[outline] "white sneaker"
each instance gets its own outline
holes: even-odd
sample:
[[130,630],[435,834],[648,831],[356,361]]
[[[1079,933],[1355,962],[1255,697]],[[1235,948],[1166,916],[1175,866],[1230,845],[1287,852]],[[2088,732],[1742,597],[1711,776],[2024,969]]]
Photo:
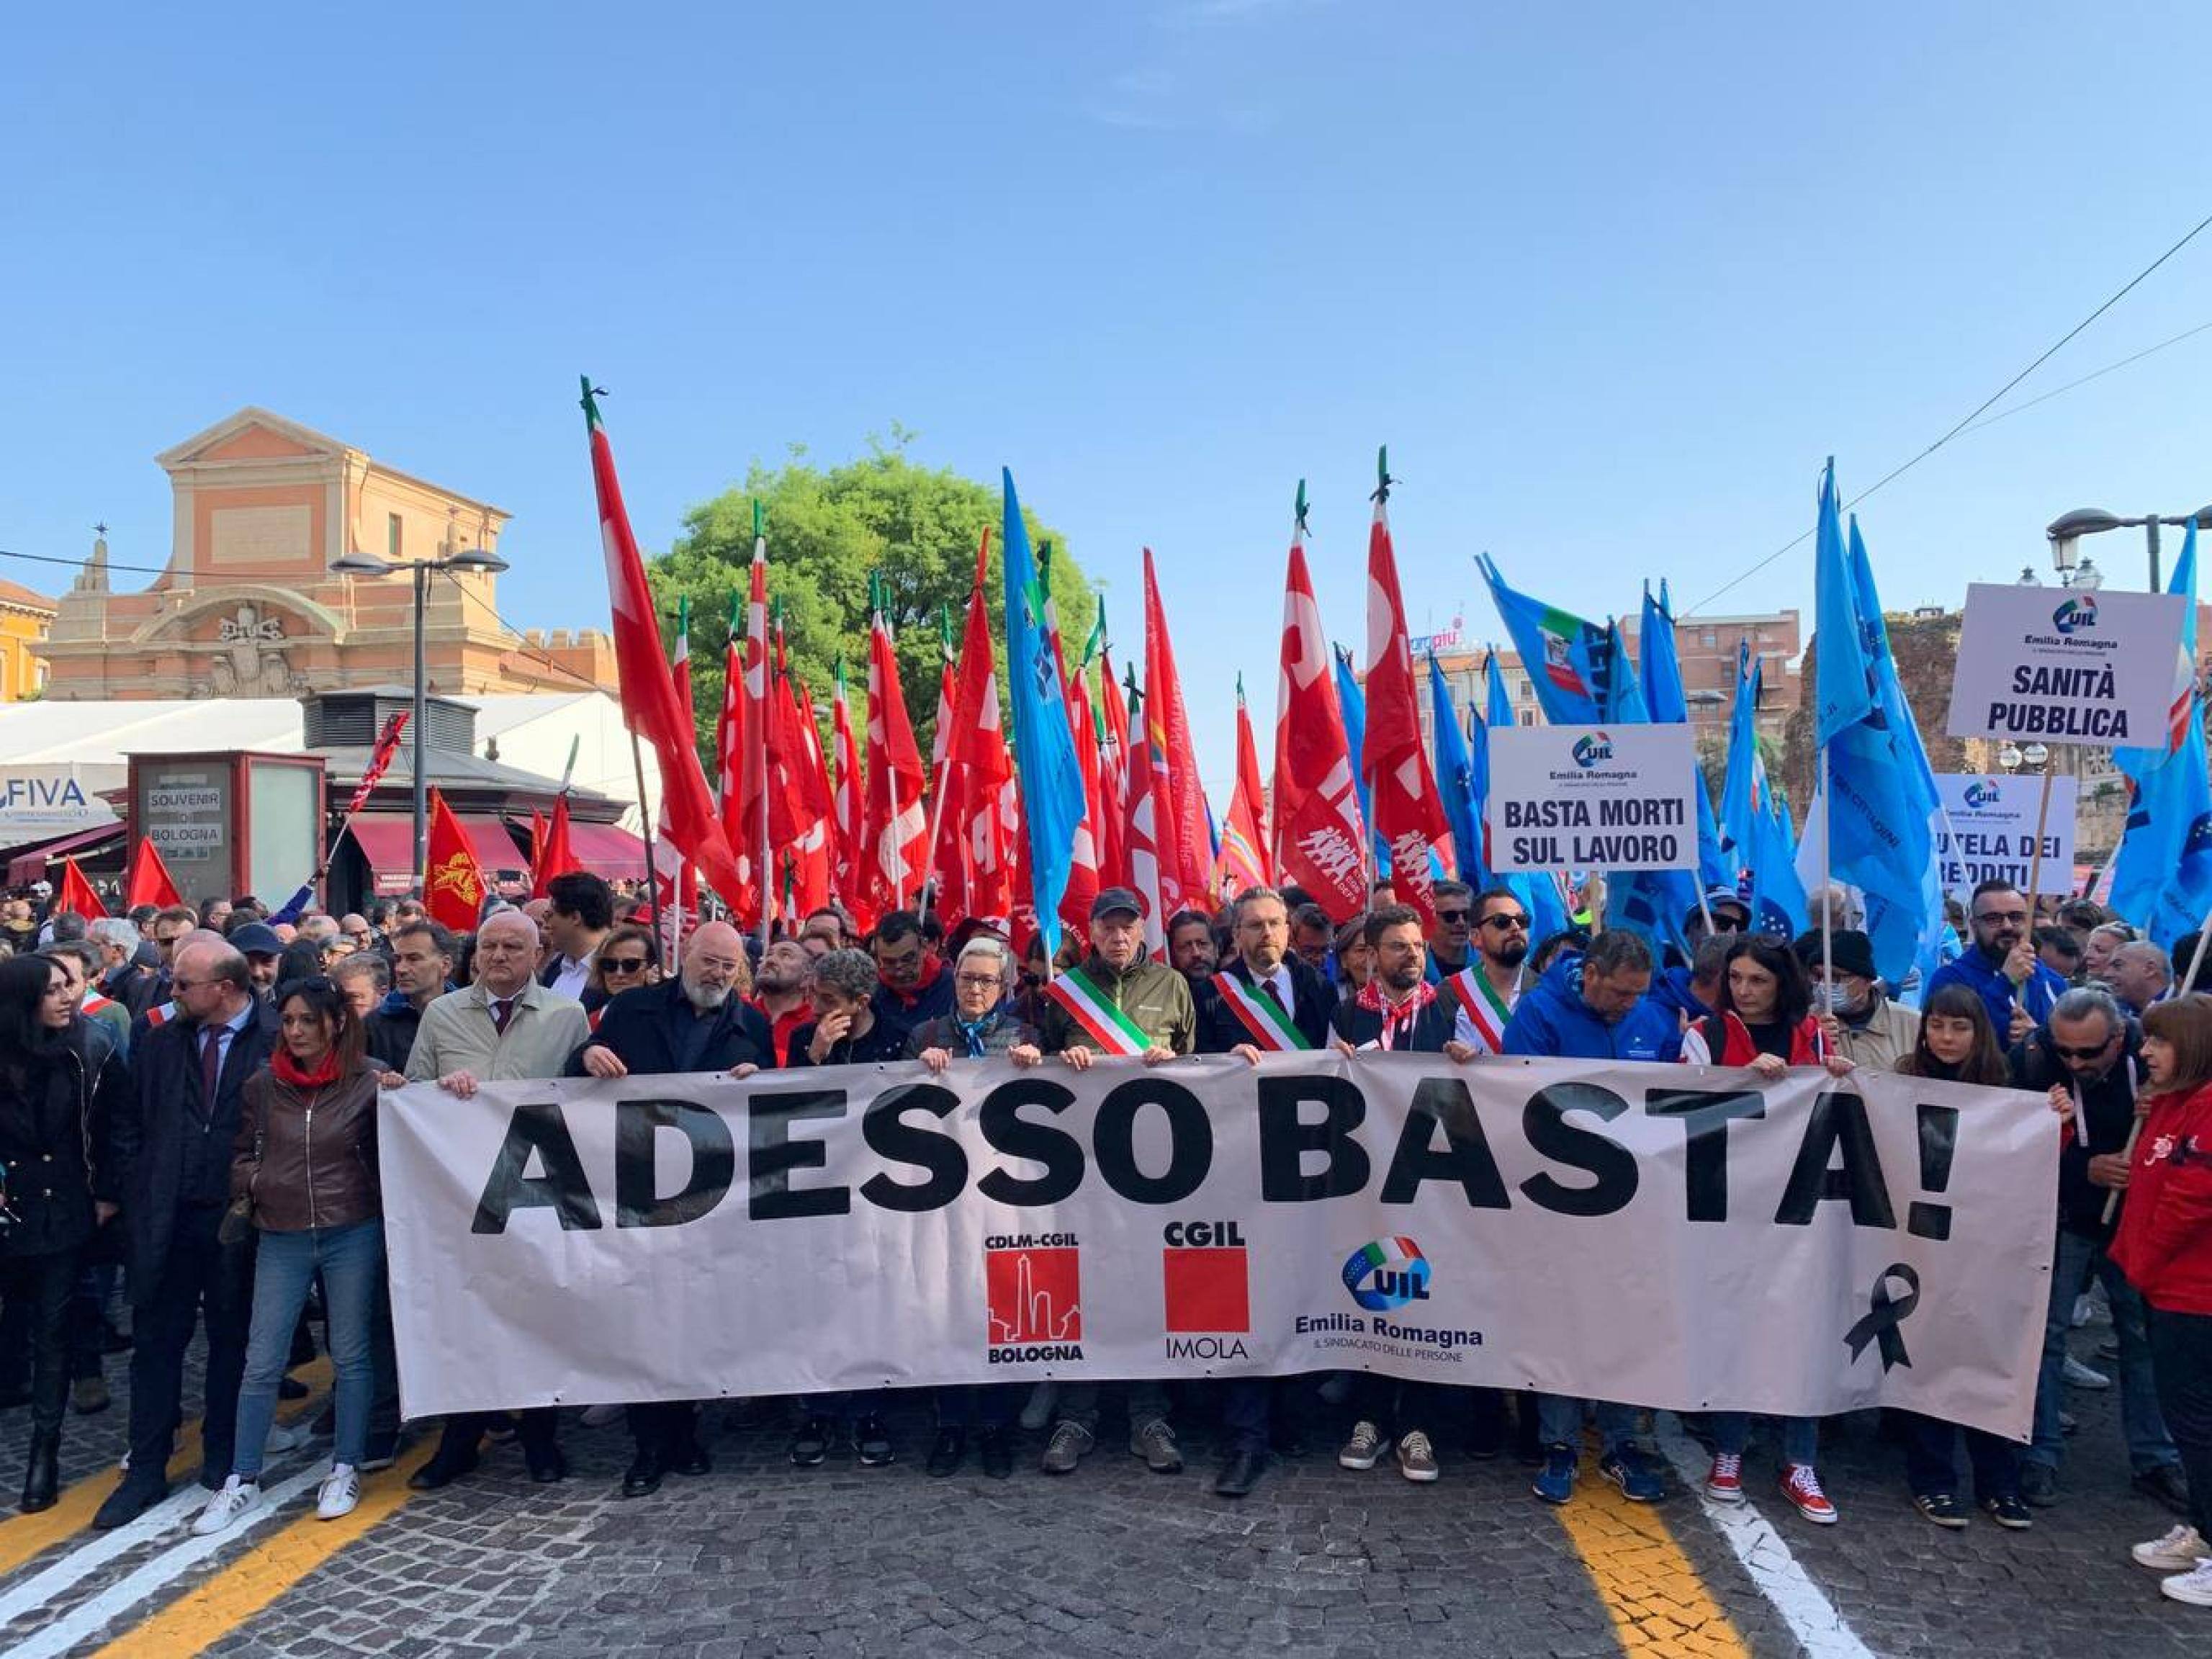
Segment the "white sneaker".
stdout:
[[257,1480],[242,1481],[234,1473],[228,1477],[223,1486],[213,1493],[191,1526],[192,1534],[204,1537],[224,1531],[260,1504],[263,1494]]
[[2133,1546],[2130,1553],[2136,1565],[2161,1572],[2186,1572],[2201,1559],[2212,1553],[2212,1548],[2193,1527],[2185,1523],[2178,1523],[2159,1540]]
[[357,1505],[360,1493],[360,1478],[352,1465],[334,1462],[331,1472],[319,1485],[317,1506],[318,1518],[326,1521],[334,1520],[350,1513]]
[[2212,1607],[2212,1558],[2198,1559],[2192,1571],[2161,1579],[2161,1593],[2171,1599],[2192,1605]]
[[622,1406],[599,1404],[586,1407],[580,1416],[581,1425],[586,1428],[602,1427],[621,1420],[625,1410]]
[[2110,1387],[2110,1378],[2105,1374],[2095,1370],[2069,1355],[2063,1363],[2063,1382],[2068,1386],[2094,1391],[2105,1390]]
[[287,1424],[272,1422],[264,1447],[264,1455],[287,1454],[307,1444],[311,1437],[311,1431],[306,1424]]

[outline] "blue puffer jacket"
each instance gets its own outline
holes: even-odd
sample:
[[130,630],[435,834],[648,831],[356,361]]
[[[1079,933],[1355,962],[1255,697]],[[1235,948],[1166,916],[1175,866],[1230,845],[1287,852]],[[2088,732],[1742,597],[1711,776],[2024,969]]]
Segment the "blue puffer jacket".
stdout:
[[1652,983],[1649,999],[1680,1018],[1686,1015],[1691,1022],[1710,1017],[1717,1012],[1698,998],[1693,989],[1691,970],[1686,967],[1677,965],[1668,969]]
[[1583,958],[1578,955],[1554,965],[1534,989],[1522,995],[1504,1032],[1504,1053],[1511,1055],[1671,1062],[1680,1056],[1680,1031],[1676,1014],[1647,994],[1618,1024],[1607,1025],[1590,1010],[1583,997]]

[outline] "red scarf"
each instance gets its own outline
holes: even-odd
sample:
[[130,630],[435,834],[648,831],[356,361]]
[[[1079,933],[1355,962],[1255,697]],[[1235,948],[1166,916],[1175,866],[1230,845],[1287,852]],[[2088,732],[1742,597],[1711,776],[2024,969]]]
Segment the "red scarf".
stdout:
[[326,1052],[321,1062],[312,1071],[302,1070],[288,1048],[280,1045],[272,1054],[270,1069],[279,1080],[296,1089],[316,1090],[328,1087],[337,1082],[340,1075],[338,1054],[335,1047]]
[[926,952],[922,959],[922,965],[917,982],[909,992],[892,986],[879,975],[879,981],[902,1007],[910,1010],[932,988],[945,966],[943,957],[934,952]]
[[1380,1040],[1384,1049],[1395,1049],[1401,1034],[1409,1033],[1420,1013],[1437,1000],[1437,987],[1425,980],[1400,1002],[1393,1003],[1385,997],[1380,975],[1371,975],[1367,984],[1359,989],[1355,1000],[1359,1008],[1380,1014],[1383,1024]]

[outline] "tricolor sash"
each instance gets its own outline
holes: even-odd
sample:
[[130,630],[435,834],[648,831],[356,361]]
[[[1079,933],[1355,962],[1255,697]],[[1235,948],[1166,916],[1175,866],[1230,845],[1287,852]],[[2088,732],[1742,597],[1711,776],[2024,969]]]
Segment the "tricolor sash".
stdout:
[[1093,1040],[1096,1045],[1109,1054],[1139,1058],[1153,1046],[1142,1030],[1079,967],[1072,967],[1043,987],[1044,994],[1060,1006]]
[[1273,1051],[1311,1050],[1312,1046],[1272,995],[1226,970],[1214,976],[1213,986],[1261,1049]]
[[116,1006],[112,1000],[97,992],[87,991],[80,1012],[86,1017],[94,1016],[105,1009]]
[[149,1008],[145,1015],[150,1029],[157,1029],[166,1024],[175,1016],[178,1011],[176,1003],[173,1000]]
[[1475,1031],[1480,1049],[1494,1054],[1502,1053],[1504,1032],[1511,1013],[1511,1006],[1474,964],[1447,978],[1443,984]]

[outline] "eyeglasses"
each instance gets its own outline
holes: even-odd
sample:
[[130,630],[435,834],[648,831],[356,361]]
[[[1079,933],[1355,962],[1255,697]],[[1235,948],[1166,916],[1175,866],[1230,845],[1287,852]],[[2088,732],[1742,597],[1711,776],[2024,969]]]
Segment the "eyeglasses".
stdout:
[[974,988],[998,988],[1001,983],[1000,976],[995,974],[985,975],[963,974],[957,975],[956,982],[960,987]]
[[1503,932],[1517,931],[1527,931],[1530,924],[1528,915],[1514,914],[1501,914],[1487,916],[1482,921],[1482,926]]
[[2022,909],[1998,912],[1977,913],[1972,919],[1974,922],[1985,924],[2005,924],[2017,926],[2025,924],[2028,919],[2027,911]]
[[2102,1042],[2089,1047],[2078,1047],[2051,1042],[2053,1053],[2063,1059],[2089,1060],[2101,1057],[2112,1045],[2114,1038],[2109,1037]]
[[1470,912],[1465,908],[1447,909],[1438,908],[1436,913],[1440,921],[1454,923],[1464,922],[1468,919]]
[[607,976],[626,975],[644,973],[651,964],[646,957],[612,958],[605,957],[601,959],[601,968]]

